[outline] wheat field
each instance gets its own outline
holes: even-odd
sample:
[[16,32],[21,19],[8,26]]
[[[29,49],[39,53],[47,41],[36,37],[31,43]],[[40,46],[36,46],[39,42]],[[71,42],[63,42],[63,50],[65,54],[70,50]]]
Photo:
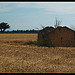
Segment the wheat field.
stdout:
[[39,47],[35,45],[26,45],[25,42],[30,41],[36,41],[38,36],[37,34],[0,34],[0,73],[75,73],[75,47],[49,47],[51,48],[47,47]]

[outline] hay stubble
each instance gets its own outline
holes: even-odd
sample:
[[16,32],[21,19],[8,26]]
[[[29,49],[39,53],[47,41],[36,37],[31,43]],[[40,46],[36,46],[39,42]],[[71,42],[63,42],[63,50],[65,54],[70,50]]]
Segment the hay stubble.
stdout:
[[15,73],[19,72],[20,74],[20,72],[24,73],[22,72],[27,73],[52,73],[56,72],[54,73],[58,72],[58,73],[60,72],[75,73],[75,48],[73,47],[53,47],[55,48],[51,47],[50,48],[46,47],[39,47],[35,45],[24,45],[25,42],[30,41],[35,41],[37,40],[37,36],[39,35],[35,34],[0,34],[0,72],[7,72],[11,73],[9,72]]

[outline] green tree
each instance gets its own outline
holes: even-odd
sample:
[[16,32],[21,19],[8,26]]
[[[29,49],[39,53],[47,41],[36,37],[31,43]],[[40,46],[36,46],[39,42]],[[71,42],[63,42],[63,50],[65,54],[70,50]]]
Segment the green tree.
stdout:
[[7,24],[9,23],[5,23],[3,22],[1,23],[0,24],[1,33],[2,32],[6,31],[5,30],[10,28],[11,27]]

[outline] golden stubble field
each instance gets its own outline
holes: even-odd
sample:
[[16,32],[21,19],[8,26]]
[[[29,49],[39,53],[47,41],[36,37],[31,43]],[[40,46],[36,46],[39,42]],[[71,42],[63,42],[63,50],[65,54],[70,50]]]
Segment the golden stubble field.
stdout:
[[0,73],[75,73],[75,47],[49,47],[51,48],[45,47],[40,47],[33,45],[25,45],[25,42],[29,41],[33,40],[31,41],[35,41],[37,40],[37,36],[39,35],[36,34],[0,34]]

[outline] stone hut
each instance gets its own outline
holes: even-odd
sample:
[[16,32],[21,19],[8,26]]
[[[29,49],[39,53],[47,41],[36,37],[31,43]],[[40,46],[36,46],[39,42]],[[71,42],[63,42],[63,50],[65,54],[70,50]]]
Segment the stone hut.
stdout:
[[75,31],[65,26],[66,27],[59,27],[55,28],[51,27],[47,27],[43,29],[38,32],[38,40],[42,42],[43,44],[44,42],[44,45],[51,47],[53,46],[58,47],[71,47],[71,46],[75,47]]

